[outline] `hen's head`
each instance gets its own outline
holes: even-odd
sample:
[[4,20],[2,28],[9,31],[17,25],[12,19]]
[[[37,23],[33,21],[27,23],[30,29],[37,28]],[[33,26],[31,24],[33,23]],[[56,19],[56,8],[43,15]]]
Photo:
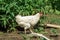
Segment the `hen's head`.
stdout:
[[40,12],[40,16],[43,16],[43,12]]
[[40,12],[36,14],[39,14],[37,15],[43,16],[43,12]]

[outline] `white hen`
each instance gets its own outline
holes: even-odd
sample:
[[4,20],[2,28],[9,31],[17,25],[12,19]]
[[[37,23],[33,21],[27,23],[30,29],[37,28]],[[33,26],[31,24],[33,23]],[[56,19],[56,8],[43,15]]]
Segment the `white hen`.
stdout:
[[[16,22],[17,22],[19,26],[24,27],[25,32],[26,34],[26,29],[27,29],[34,26],[36,23],[37,25],[37,23],[42,15],[42,13],[37,13],[37,14],[30,16],[25,16],[17,15],[16,18]],[[30,31],[32,32],[31,28]]]

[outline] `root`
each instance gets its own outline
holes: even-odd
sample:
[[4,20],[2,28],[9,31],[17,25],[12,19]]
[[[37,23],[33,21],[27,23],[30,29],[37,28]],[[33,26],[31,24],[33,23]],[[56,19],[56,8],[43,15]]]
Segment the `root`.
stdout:
[[41,26],[43,26],[55,28],[59,28],[60,30],[60,25],[48,24],[41,24]]
[[27,36],[37,36],[45,38],[47,40],[51,40],[42,34],[37,33],[33,33],[32,31],[32,33]]

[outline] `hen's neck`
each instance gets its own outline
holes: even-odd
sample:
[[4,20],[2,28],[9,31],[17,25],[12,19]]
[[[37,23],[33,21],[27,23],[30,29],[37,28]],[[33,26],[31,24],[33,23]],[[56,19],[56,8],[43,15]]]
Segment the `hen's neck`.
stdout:
[[35,16],[39,18],[40,18],[40,14],[38,12]]

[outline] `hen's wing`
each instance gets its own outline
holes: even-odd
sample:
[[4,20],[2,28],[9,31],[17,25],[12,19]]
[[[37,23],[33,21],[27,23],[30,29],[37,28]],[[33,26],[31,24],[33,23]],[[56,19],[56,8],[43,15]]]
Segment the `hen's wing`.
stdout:
[[21,22],[18,24],[22,27],[30,28],[30,24],[29,23]]

